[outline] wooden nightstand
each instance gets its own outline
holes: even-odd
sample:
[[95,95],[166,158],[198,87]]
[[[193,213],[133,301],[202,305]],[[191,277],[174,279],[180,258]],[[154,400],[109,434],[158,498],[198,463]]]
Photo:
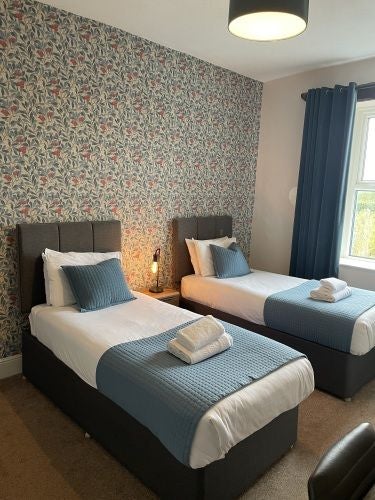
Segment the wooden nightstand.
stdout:
[[156,293],[150,292],[148,288],[143,288],[138,290],[138,291],[158,300],[171,304],[178,307],[179,305],[180,295],[179,291],[174,289],[168,288],[164,288],[164,292]]

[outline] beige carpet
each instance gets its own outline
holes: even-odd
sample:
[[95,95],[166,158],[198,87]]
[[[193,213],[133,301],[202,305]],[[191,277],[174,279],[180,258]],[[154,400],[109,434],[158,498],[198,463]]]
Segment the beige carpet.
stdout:
[[[151,499],[156,497],[93,440],[84,438],[83,431],[28,382],[17,376],[0,382],[0,500],[106,499]],[[302,500],[307,498],[306,487],[308,477],[325,449],[360,422],[369,421],[375,424],[375,380],[362,390],[349,404],[317,391],[300,406],[299,437],[296,446],[258,481],[243,497],[244,499],[271,500]]]

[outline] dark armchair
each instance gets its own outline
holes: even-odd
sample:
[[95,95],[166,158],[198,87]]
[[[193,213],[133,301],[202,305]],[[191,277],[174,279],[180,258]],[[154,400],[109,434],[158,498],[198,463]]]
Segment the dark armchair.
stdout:
[[368,423],[362,423],[345,436],[338,442],[329,449],[321,459],[308,481],[308,491],[310,500],[356,500],[362,499],[375,483],[375,431],[372,425]]

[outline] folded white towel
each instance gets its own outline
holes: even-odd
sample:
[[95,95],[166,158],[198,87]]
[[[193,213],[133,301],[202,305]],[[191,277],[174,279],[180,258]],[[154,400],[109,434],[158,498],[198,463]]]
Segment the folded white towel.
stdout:
[[189,351],[194,352],[216,340],[222,335],[224,334],[225,330],[222,324],[211,315],[207,315],[188,326],[179,330],[178,331],[176,336],[179,343]]
[[333,302],[337,302],[350,296],[352,292],[351,291],[350,287],[345,287],[347,288],[332,293],[328,293],[320,287],[315,289],[310,292],[310,296],[315,300],[320,300],[333,303]]
[[326,291],[332,293],[337,292],[341,290],[344,290],[347,286],[347,282],[344,281],[333,277],[329,278],[325,278],[320,280],[321,286]]
[[209,344],[194,352],[190,351],[180,344],[176,338],[168,342],[168,351],[180,359],[189,364],[194,364],[204,360],[224,351],[231,347],[233,344],[233,338],[229,334],[225,333],[216,340]]

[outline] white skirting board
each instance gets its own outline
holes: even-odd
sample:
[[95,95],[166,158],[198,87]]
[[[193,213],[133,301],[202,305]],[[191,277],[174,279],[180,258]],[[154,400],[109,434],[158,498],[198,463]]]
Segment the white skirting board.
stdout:
[[20,354],[15,355],[0,359],[0,379],[7,378],[22,372],[22,355]]

